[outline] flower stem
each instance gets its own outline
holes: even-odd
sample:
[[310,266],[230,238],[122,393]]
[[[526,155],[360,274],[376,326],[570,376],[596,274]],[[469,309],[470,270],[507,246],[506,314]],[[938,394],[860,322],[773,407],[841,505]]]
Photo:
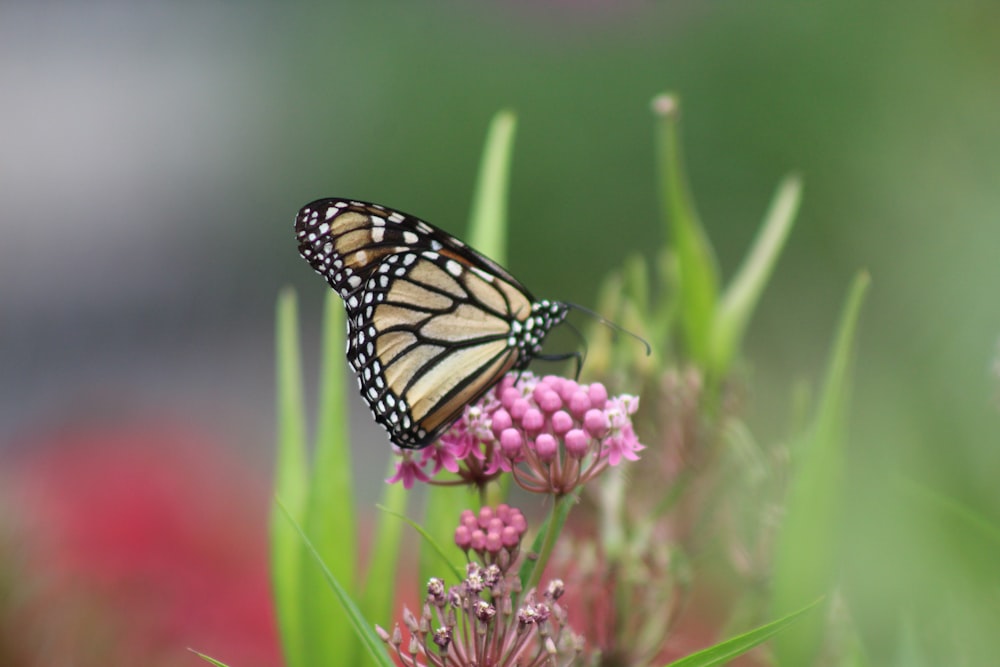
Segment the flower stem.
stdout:
[[537,557],[534,561],[530,575],[523,585],[523,590],[528,591],[537,586],[552,551],[570,510],[577,501],[576,494],[556,495],[552,511],[546,523],[546,528],[543,539],[537,551]]

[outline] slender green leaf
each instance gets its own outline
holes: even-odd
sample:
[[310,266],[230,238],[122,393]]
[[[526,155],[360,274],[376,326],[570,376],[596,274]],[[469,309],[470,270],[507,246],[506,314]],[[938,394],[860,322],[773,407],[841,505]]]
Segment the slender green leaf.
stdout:
[[493,118],[489,127],[480,166],[470,219],[469,241],[472,246],[501,264],[506,263],[507,237],[507,218],[510,166],[512,158],[514,137],[516,129],[516,116],[512,111],[506,110],[497,113]]
[[[786,516],[776,541],[772,605],[775,613],[783,613],[829,591],[837,575],[840,511],[843,500],[842,480],[844,464],[845,436],[851,372],[858,319],[869,281],[867,274],[860,274],[853,283],[842,313],[812,428],[796,451],[786,504]],[[795,632],[785,633],[773,643],[779,665],[810,665],[823,638],[822,618],[815,618],[797,628]]]
[[[277,453],[275,477],[275,490],[286,500],[289,513],[299,521],[304,515],[308,488],[305,426],[296,298],[293,291],[286,289],[279,296],[276,319],[276,379]],[[303,647],[300,589],[301,544],[284,520],[279,520],[276,507],[270,520],[271,544],[271,570],[276,610],[286,665],[290,667],[305,667]]]
[[1000,528],[987,517],[952,497],[905,477],[897,476],[896,482],[909,498],[918,503],[917,513],[921,515],[931,515],[940,517],[942,523],[962,529],[975,538],[982,547],[984,552],[1000,553]]
[[931,667],[933,661],[928,656],[927,648],[922,645],[913,620],[908,614],[903,614],[899,620],[899,626],[895,656],[891,667]]
[[[470,486],[440,486],[431,488],[428,496],[424,514],[423,531],[428,541],[439,546],[446,562],[459,562],[463,557],[462,552],[454,543],[453,537],[455,528],[458,524],[461,512],[465,509],[477,509],[479,505],[479,497]],[[431,577],[440,575],[440,553],[434,553],[422,548],[419,555],[419,581],[426,581]]]
[[[393,606],[396,599],[397,574],[401,555],[400,549],[402,530],[400,523],[379,513],[376,523],[375,534],[370,553],[368,568],[361,598],[362,607],[367,617],[378,623],[387,624],[393,612]],[[382,503],[393,512],[404,513],[410,493],[400,484],[384,484]],[[394,465],[390,463],[390,467],[394,472]]]
[[[351,468],[344,369],[344,310],[339,298],[333,290],[326,290],[321,353],[322,357],[316,437],[306,517],[303,522],[317,551],[338,581],[347,582],[350,595],[358,594],[353,588],[357,579],[356,561],[358,552],[351,478]],[[309,665],[355,664],[357,643],[346,620],[345,612],[333,597],[324,595],[304,595],[301,599],[304,652]],[[309,554],[302,551],[301,591],[321,591],[323,575]]]
[[450,570],[456,581],[461,581],[464,577],[462,571],[450,560],[446,551],[424,528],[398,511],[379,505],[379,509],[388,514],[395,516],[408,524],[421,535],[425,542],[439,557],[445,566]]
[[[394,663],[385,650],[385,646],[374,631],[373,627],[365,618],[351,597],[343,587],[336,579],[300,525],[295,520],[280,498],[276,498],[275,502],[287,521],[294,529],[310,554],[321,568],[326,582],[344,609],[355,635],[359,638],[376,664],[382,667],[394,667]],[[320,591],[309,591],[313,595],[320,594]],[[332,664],[341,664],[337,662]]]
[[800,618],[819,604],[821,600],[817,600],[812,603],[794,612],[774,621],[673,662],[666,667],[711,667],[723,664],[743,654],[773,637]]
[[[510,111],[500,111],[494,117],[489,128],[480,164],[476,190],[473,203],[468,237],[472,246],[501,264],[506,263],[507,207],[510,165],[517,117]],[[478,508],[481,499],[466,488],[438,486],[429,488],[423,523],[424,528],[438,545],[449,544],[461,510],[465,508]],[[425,581],[432,576],[438,565],[433,558],[429,558],[422,552],[420,556],[420,579]],[[506,486],[495,496],[491,496],[490,501],[506,496]],[[453,546],[455,558],[461,553]]]
[[712,329],[711,372],[717,377],[724,375],[739,349],[745,330],[784,246],[793,225],[801,198],[801,180],[796,176],[789,176],[781,182],[753,246],[719,302]]
[[668,237],[677,260],[679,313],[683,343],[688,356],[702,367],[708,368],[710,336],[718,297],[718,271],[713,251],[699,219],[689,187],[683,160],[679,129],[679,101],[675,96],[663,94],[653,100],[653,109],[657,117],[657,160],[662,213],[666,221]]
[[211,657],[207,655],[201,653],[193,649],[187,649],[190,651],[207,662],[208,662],[216,667],[228,667],[226,664]]

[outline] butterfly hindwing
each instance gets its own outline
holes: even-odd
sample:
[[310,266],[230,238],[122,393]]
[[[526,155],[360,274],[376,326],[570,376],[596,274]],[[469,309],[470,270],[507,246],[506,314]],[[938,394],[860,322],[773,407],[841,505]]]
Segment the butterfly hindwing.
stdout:
[[510,369],[523,368],[540,349],[541,341],[549,329],[565,317],[567,307],[559,302],[537,301],[506,270],[448,234],[412,216],[379,205],[344,199],[321,199],[302,208],[295,222],[300,252],[344,300],[348,315],[348,360],[358,378],[359,387],[377,422],[386,428],[395,445],[417,449],[433,442],[460,414],[464,406],[480,397]]

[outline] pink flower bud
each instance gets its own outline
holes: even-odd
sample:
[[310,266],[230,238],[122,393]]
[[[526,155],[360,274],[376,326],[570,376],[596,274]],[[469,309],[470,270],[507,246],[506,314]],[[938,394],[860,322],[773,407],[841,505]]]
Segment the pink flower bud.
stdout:
[[557,392],[542,384],[539,384],[533,393],[533,397],[538,406],[545,412],[551,414],[562,407],[562,400]]
[[551,415],[551,423],[553,432],[558,436],[560,436],[564,434],[572,428],[574,423],[572,417],[564,411],[560,410]]
[[482,530],[478,529],[471,533],[470,545],[473,550],[477,551],[481,551],[485,548],[486,535]]
[[503,546],[501,532],[492,532],[487,533],[485,545],[485,550],[491,554],[495,554],[499,552]]
[[600,382],[595,382],[589,386],[588,393],[592,406],[597,409],[603,409],[608,399],[607,389]]
[[523,445],[523,439],[520,432],[513,428],[506,428],[500,435],[500,444],[503,455],[509,458],[514,458],[519,454]]
[[469,529],[465,525],[461,525],[456,528],[454,537],[456,545],[463,550],[468,550],[471,543],[471,537]]
[[565,447],[568,454],[578,459],[582,458],[586,454],[589,447],[589,439],[586,433],[580,429],[571,429],[566,434],[564,438]]
[[509,410],[515,401],[521,398],[520,392],[515,387],[511,386],[504,389],[501,393],[500,400],[503,407]]
[[570,411],[574,417],[579,418],[583,416],[591,407],[591,402],[588,393],[582,389],[578,389],[570,398],[568,405]]
[[491,419],[491,426],[494,436],[498,436],[504,430],[511,427],[513,422],[511,417],[507,410],[501,407],[494,412]]
[[544,427],[545,423],[545,419],[542,413],[537,408],[529,408],[525,413],[521,420],[521,426],[530,436],[541,431]]
[[606,435],[610,428],[610,423],[608,417],[605,412],[597,409],[591,409],[586,412],[583,422],[584,427],[591,436],[596,438],[600,438]]
[[522,513],[519,510],[513,509],[511,515],[508,521],[508,525],[514,528],[522,535],[527,530],[527,523]]
[[554,437],[550,434],[546,433],[542,433],[535,439],[535,451],[540,460],[547,462],[552,461],[558,450],[558,445]]

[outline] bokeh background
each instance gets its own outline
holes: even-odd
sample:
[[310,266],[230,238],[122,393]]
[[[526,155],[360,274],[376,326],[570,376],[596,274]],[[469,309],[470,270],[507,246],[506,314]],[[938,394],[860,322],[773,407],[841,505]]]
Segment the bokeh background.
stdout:
[[[281,286],[299,289],[310,360],[324,286],[297,256],[291,221],[299,206],[320,196],[352,196],[400,208],[462,235],[486,126],[498,108],[514,109],[519,119],[511,188],[510,269],[538,294],[589,304],[603,275],[634,253],[648,253],[664,241],[655,192],[650,99],[668,89],[683,99],[684,137],[692,187],[724,272],[730,276],[748,246],[779,178],[795,170],[807,184],[799,222],[752,325],[746,351],[751,398],[747,418],[759,440],[785,438],[795,385],[819,379],[841,302],[854,272],[866,268],[874,279],[862,322],[850,435],[847,585],[860,603],[860,622],[876,645],[899,630],[879,610],[905,592],[933,602],[964,572],[964,546],[900,526],[913,520],[894,503],[887,484],[898,476],[946,493],[995,523],[1000,515],[996,478],[1000,465],[1000,4],[981,2],[746,2],[543,0],[336,3],[4,2],[0,30],[0,458],[6,488],[28,489],[7,504],[1,525],[27,524],[37,540],[10,539],[3,557],[8,573],[38,562],[35,542],[75,547],[65,528],[88,517],[85,503],[100,495],[102,510],[187,499],[171,516],[180,523],[205,506],[222,507],[230,519],[188,528],[198,549],[179,550],[199,562],[226,549],[261,572],[273,429],[272,305]],[[360,486],[378,487],[389,447],[354,402]],[[111,562],[134,562],[115,543],[162,539],[161,555],[175,548],[158,522],[138,516],[105,540]],[[243,618],[221,618],[176,631],[210,653]],[[26,644],[67,634],[38,630],[3,637],[2,648],[28,665]],[[39,519],[36,510],[45,503],[78,508],[83,518]],[[172,470],[178,482],[166,489],[136,482],[151,470]],[[172,635],[162,640],[163,664],[187,664],[195,658],[171,653]],[[90,566],[59,561],[68,580],[88,579]],[[194,584],[177,608],[213,602]],[[135,576],[142,581],[174,567],[157,561]],[[240,664],[274,664],[264,646]],[[120,468],[124,451],[134,451],[134,468]],[[8,602],[22,594],[5,576]],[[234,489],[251,490],[245,502],[232,502]]]

